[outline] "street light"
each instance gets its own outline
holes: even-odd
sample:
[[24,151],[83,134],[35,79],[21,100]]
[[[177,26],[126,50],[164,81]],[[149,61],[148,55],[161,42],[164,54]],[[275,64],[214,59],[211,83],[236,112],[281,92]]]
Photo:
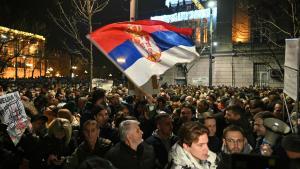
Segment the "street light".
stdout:
[[34,65],[30,63],[26,63],[25,65],[32,68],[33,66]]
[[47,69],[51,72],[52,70],[53,72],[53,68],[51,67]]
[[58,72],[54,75],[57,77],[61,77],[60,73]]
[[209,87],[212,87],[212,61],[213,55],[212,57],[213,51],[213,45],[214,47],[213,38],[213,9],[216,5],[216,1],[209,1],[207,5],[210,9],[210,48],[209,63]]
[[74,78],[75,77],[75,73],[74,72],[77,68],[77,66],[71,66],[71,71],[70,69],[71,74],[71,78]]
[[211,9],[216,6],[216,1],[209,1],[207,5],[210,9]]
[[8,38],[7,35],[3,34],[1,34],[0,38],[3,39],[7,40],[6,39]]

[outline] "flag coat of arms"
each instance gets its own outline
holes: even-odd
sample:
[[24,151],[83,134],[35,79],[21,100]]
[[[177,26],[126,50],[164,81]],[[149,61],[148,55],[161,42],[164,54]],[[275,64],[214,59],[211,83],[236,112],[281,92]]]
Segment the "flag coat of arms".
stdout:
[[188,63],[194,60],[197,55],[194,44],[191,38],[192,33],[192,29],[186,28],[178,28],[162,21],[144,20],[139,21],[114,23],[103,27],[93,32],[87,36],[92,42],[96,46],[135,84],[139,87],[143,86],[153,75],[160,75],[178,63]]

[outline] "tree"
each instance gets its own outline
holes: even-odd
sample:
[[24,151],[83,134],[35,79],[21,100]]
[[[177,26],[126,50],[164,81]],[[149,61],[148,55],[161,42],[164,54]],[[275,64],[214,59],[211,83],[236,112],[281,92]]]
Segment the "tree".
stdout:
[[286,1],[278,0],[269,1],[267,0],[248,0],[248,5],[249,13],[252,18],[252,20],[256,27],[260,32],[267,42],[275,46],[280,48],[284,48],[284,39],[291,38],[295,38],[300,36],[300,13],[296,11],[300,11],[300,2],[296,0],[284,0]]
[[71,44],[66,41],[65,46],[71,53],[76,53],[84,58],[87,63],[89,59],[89,64],[90,68],[89,72],[90,76],[90,89],[92,88],[93,70],[93,47],[91,42],[87,42],[85,35],[90,34],[93,30],[93,17],[98,13],[103,10],[106,5],[108,4],[109,0],[69,0],[70,4],[67,4],[60,1],[57,3],[58,11],[59,16],[55,16],[52,12],[49,12],[50,16],[57,26],[72,39],[74,43],[73,42],[74,47],[70,47]]
[[[299,1],[295,0],[275,0],[271,1],[267,0],[238,0],[239,5],[246,9],[251,20],[251,48],[256,47],[259,49],[263,47],[267,49],[260,53],[262,55],[271,57],[279,68],[280,76],[281,74],[280,80],[283,80],[283,69],[279,57],[283,54],[277,54],[284,52],[285,43],[285,39],[300,37],[300,15],[298,11],[300,10],[300,6]],[[237,48],[242,45],[237,44],[234,51],[240,53],[238,54],[249,53]],[[268,65],[272,70],[271,64],[266,62]]]

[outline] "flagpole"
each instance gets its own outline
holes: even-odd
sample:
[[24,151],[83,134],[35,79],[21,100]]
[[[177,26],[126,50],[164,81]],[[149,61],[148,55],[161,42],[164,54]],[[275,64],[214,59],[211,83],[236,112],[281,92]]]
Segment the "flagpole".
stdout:
[[138,9],[138,0],[130,0],[130,20],[131,22],[136,20],[137,19]]
[[212,87],[212,61],[213,55],[212,57],[213,49],[213,25],[212,21],[213,23],[212,15],[213,17],[212,10],[212,6],[210,9],[210,48],[209,63],[209,87]]
[[[138,0],[130,0],[130,22],[136,21],[138,18]],[[133,83],[129,81],[128,86],[129,91],[131,89],[133,89],[135,91],[136,95],[141,95],[141,94],[151,98],[153,97],[147,93],[148,92],[143,91],[142,86],[138,87],[140,86],[134,86],[134,84]],[[153,75],[150,80],[151,80],[152,84],[152,86],[151,84],[152,89],[157,88],[158,90],[158,86],[157,77],[156,75]]]
[[209,87],[212,87],[212,79],[213,81],[212,74],[212,68],[213,52],[213,7],[215,6],[215,2],[213,1],[209,1],[208,8],[209,6],[210,12],[210,47],[209,62]]
[[[130,22],[132,22],[136,20],[137,18],[138,4],[138,0],[130,0]],[[144,92],[138,87],[138,86],[133,83],[133,81],[131,81],[131,78],[128,82],[128,90],[131,91],[131,90],[137,95],[142,95],[140,94]]]
[[[130,0],[130,16],[129,21],[131,22],[135,21],[136,17],[136,9],[137,11],[136,6],[136,2],[137,4],[136,0]],[[132,83],[131,79],[127,78],[129,79],[127,83],[129,92],[130,93],[135,90],[135,86],[133,82]]]

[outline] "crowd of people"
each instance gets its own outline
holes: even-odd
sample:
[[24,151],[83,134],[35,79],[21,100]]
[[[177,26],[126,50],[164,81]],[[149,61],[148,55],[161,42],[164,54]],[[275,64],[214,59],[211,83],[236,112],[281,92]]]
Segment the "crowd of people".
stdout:
[[[227,169],[236,168],[234,159],[242,159],[244,155],[255,158],[262,160],[261,166],[265,158],[271,158],[275,160],[271,165],[281,168],[300,169],[300,142],[299,135],[295,134],[298,130],[297,119],[297,105],[294,100],[283,94],[281,89],[249,87],[239,87],[217,86],[213,87],[195,86],[163,85],[158,94],[150,96],[128,94],[128,89],[122,85],[114,86],[109,92],[99,88],[94,88],[90,92],[87,85],[76,84],[70,85],[51,80],[44,80],[39,83],[23,82],[19,84],[10,83],[1,83],[0,91],[2,95],[15,91],[19,92],[30,123],[16,147],[12,142],[6,131],[6,125],[1,122],[0,131],[0,169],[17,168],[44,169],[85,169],[89,168],[146,169]],[[251,169],[261,164],[258,160],[257,163],[247,164]],[[287,126],[279,126],[284,123]]]

